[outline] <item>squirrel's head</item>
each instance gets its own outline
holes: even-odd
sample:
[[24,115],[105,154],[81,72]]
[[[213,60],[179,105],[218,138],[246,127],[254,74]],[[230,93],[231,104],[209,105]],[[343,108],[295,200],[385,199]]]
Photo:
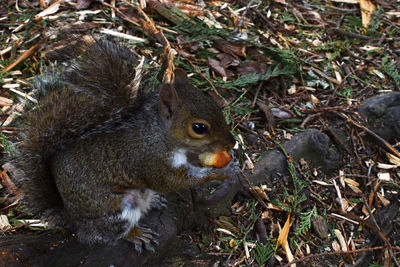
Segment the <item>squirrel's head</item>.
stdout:
[[174,80],[172,84],[164,84],[160,90],[159,99],[159,112],[161,120],[172,138],[175,140],[176,144],[197,153],[208,152],[218,152],[227,150],[232,148],[234,144],[234,139],[226,122],[220,109],[211,97],[207,96],[198,89],[191,85],[186,73],[181,69],[176,69],[174,73]]

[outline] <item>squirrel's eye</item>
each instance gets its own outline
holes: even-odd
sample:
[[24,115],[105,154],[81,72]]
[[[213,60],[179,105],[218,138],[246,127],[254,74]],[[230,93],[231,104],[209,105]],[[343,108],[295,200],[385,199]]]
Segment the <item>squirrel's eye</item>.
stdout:
[[201,123],[193,123],[192,126],[193,131],[197,134],[202,135],[206,134],[208,132],[208,128],[205,124]]
[[205,136],[209,133],[210,127],[208,123],[206,121],[202,120],[194,120],[196,121],[192,121],[189,127],[188,131],[190,136],[194,138],[201,138]]

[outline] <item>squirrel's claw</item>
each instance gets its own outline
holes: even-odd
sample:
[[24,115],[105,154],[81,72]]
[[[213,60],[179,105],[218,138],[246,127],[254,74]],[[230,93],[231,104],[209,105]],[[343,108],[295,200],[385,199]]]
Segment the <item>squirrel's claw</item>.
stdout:
[[151,203],[150,206],[153,209],[161,210],[167,207],[167,200],[163,194],[159,193],[157,193],[157,195],[153,198]]
[[154,248],[153,244],[157,245],[160,243],[155,239],[160,235],[149,228],[142,227],[138,226],[134,226],[124,239],[128,241],[129,242],[133,243],[135,249],[138,254],[140,254],[143,252],[143,248],[148,251],[155,252],[155,248]]

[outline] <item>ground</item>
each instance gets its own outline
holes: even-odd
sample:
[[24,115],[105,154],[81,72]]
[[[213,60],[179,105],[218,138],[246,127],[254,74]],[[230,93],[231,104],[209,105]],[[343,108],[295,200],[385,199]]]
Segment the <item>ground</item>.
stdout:
[[[177,1],[140,1],[141,10],[135,1],[24,1],[11,0],[0,4],[1,35],[0,40],[0,79],[2,86],[0,93],[0,131],[2,164],[15,153],[15,146],[18,142],[17,134],[24,125],[19,115],[36,101],[30,85],[34,77],[45,73],[55,58],[53,51],[65,47],[71,34],[89,36],[116,36],[126,45],[145,58],[144,69],[149,72],[168,73],[172,65],[185,69],[194,85],[212,96],[224,110],[224,114],[239,145],[238,153],[243,170],[252,170],[262,151],[278,148],[280,143],[309,128],[318,129],[329,134],[344,152],[342,167],[326,173],[302,160],[295,162],[288,156],[290,176],[283,175],[269,184],[253,185],[258,197],[238,198],[232,206],[232,216],[215,219],[211,231],[191,236],[205,253],[218,256],[227,265],[273,266],[295,260],[305,264],[306,260],[319,258],[320,264],[338,266],[363,262],[371,266],[399,266],[400,256],[399,231],[400,227],[399,202],[400,176],[399,139],[396,135],[387,137],[387,143],[379,142],[357,112],[364,100],[383,93],[398,92],[400,85],[400,2],[379,0],[290,1],[286,0],[254,1]],[[33,219],[20,202],[21,194],[3,169],[0,190],[0,234],[7,235],[23,231],[40,231],[40,229],[21,219]],[[159,83],[155,78],[143,81],[151,88]],[[338,138],[336,129],[341,129],[345,136]],[[361,259],[364,251],[370,260]]]

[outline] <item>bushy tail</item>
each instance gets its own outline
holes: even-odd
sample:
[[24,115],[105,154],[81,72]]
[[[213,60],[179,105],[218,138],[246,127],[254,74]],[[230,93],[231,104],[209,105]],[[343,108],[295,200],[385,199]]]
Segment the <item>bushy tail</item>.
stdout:
[[23,177],[18,177],[24,192],[27,206],[35,212],[47,216],[50,212],[62,209],[62,201],[57,191],[50,171],[48,162],[53,154],[79,139],[84,138],[96,132],[112,131],[123,126],[127,117],[132,114],[140,103],[137,91],[132,91],[135,74],[134,68],[137,62],[136,56],[129,50],[114,42],[102,40],[89,44],[83,41],[78,42],[79,49],[84,52],[78,57],[74,58],[65,72],[49,78],[39,78],[36,85],[42,92],[38,105],[26,114],[26,125],[22,133],[22,141],[19,147],[20,155],[16,164],[23,172]]

